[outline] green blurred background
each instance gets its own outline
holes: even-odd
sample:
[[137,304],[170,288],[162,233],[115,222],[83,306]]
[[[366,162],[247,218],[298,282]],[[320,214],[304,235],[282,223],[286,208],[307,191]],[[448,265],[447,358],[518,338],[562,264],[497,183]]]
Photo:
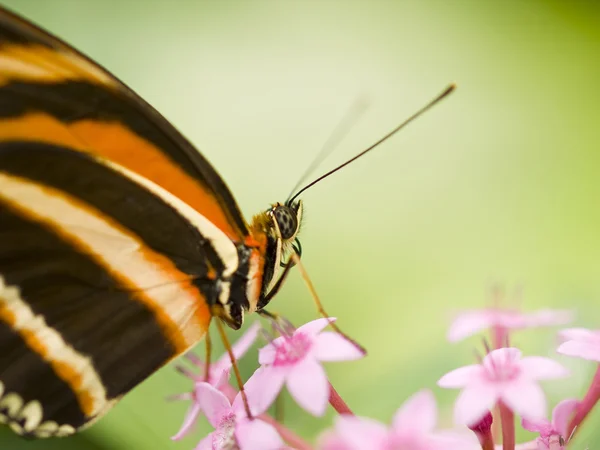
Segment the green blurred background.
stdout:
[[[523,308],[566,307],[579,309],[579,325],[597,328],[600,315],[600,177],[600,7],[593,1],[297,1],[1,0],[4,4],[46,27],[109,68],[155,106],[200,148],[229,184],[247,218],[274,202],[283,200],[344,113],[357,98],[366,98],[371,106],[338,150],[317,170],[317,174],[359,152],[455,80],[459,91],[378,150],[305,194],[306,219],[302,235],[304,262],[327,308],[345,330],[370,350],[364,361],[331,365],[329,373],[335,386],[357,413],[387,421],[408,395],[423,387],[433,387],[441,404],[442,422],[449,426],[455,393],[435,389],[435,382],[445,371],[471,362],[474,348],[482,349],[478,338],[453,346],[444,341],[450,314],[462,308],[483,306],[489,300],[488,289],[495,282],[524,287]],[[165,402],[165,396],[190,390],[190,383],[168,366],[127,396],[104,420],[79,436],[59,441],[24,442],[0,430],[1,449],[191,449],[209,429],[204,423],[193,436],[175,444],[168,439],[180,426],[187,404]],[[299,324],[315,317],[314,306],[297,272],[271,307]],[[574,370],[572,381],[545,384],[552,403],[568,395],[581,395],[591,377],[593,365],[559,358]],[[513,340],[530,354],[554,355],[554,330],[518,333]],[[286,413],[288,425],[310,440],[332,419],[314,420],[288,402]],[[572,448],[599,448],[599,415],[595,415]],[[241,363],[247,377],[255,367],[254,352]]]

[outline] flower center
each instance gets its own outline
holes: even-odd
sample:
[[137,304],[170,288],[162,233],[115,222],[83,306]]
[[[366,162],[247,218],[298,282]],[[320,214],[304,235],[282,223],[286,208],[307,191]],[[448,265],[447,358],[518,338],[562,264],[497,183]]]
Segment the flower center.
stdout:
[[292,365],[303,359],[311,348],[312,344],[311,340],[308,337],[301,333],[297,333],[291,336],[286,336],[281,342],[277,344],[275,358],[273,364],[275,366],[281,366]]
[[514,379],[520,374],[520,369],[518,365],[513,364],[509,362],[504,362],[495,361],[491,365],[486,372],[489,379],[495,381],[509,381]]
[[240,450],[234,435],[236,421],[235,414],[229,413],[221,419],[217,429],[213,433],[212,446],[214,449],[225,450]]

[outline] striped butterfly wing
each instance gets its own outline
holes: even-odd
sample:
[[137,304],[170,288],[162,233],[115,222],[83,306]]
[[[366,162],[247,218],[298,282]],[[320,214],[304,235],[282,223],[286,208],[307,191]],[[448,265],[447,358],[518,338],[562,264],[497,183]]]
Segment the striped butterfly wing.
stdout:
[[0,9],[0,420],[21,434],[40,437],[69,435],[99,417],[122,396],[158,368],[203,338],[211,318],[209,305],[215,301],[215,274],[234,271],[237,259],[236,243],[248,238],[248,229],[230,192],[206,160],[164,118],[117,79],[66,44],[8,11]]

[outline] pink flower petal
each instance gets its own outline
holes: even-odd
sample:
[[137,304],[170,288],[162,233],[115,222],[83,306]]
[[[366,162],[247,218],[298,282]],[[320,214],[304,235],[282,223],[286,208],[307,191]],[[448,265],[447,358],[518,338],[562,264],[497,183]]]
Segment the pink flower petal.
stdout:
[[429,446],[426,450],[481,450],[480,442],[474,433],[470,433],[451,430],[442,430],[444,431],[439,431],[429,438]]
[[254,420],[245,420],[239,421],[236,427],[235,435],[240,448],[243,450],[280,450],[285,444],[273,426],[257,419]]
[[457,316],[451,325],[446,338],[451,342],[457,342],[475,334],[492,326],[493,322],[492,317],[494,316],[487,310],[473,310],[469,311],[466,311]]
[[319,417],[324,414],[328,403],[329,393],[329,384],[324,370],[320,364],[312,358],[308,357],[300,362],[298,362],[287,376],[287,386],[288,390],[298,405],[310,413]]
[[346,447],[341,447],[350,450],[355,450],[376,449],[383,448],[388,436],[388,429],[381,423],[369,418],[365,418],[347,415],[342,415],[337,417],[335,424],[335,431],[341,440],[345,442]]
[[213,433],[210,433],[210,434],[201,440],[194,450],[213,450],[212,442],[213,440]]
[[359,359],[365,356],[363,352],[353,343],[336,332],[321,332],[315,339],[314,346],[315,358],[321,361],[346,361]]
[[491,351],[484,357],[482,365],[488,373],[495,373],[499,367],[509,367],[514,364],[517,364],[521,358],[522,352],[516,348],[502,348]]
[[564,325],[574,320],[575,316],[574,311],[566,310],[543,309],[525,315],[526,326],[529,327],[553,326]]
[[533,380],[542,380],[566,377],[569,375],[569,371],[559,363],[549,358],[533,356],[531,357],[523,357],[518,364],[522,371],[522,375],[528,379]]
[[577,399],[565,399],[556,405],[553,411],[552,418],[552,425],[555,430],[559,432],[560,435],[567,439],[568,426],[580,403]]
[[429,390],[421,390],[409,398],[394,415],[392,424],[395,434],[404,436],[405,434],[409,436],[413,434],[426,434],[434,430],[437,419],[437,406],[433,393]]
[[327,318],[322,318],[314,320],[303,325],[298,328],[294,334],[298,333],[302,333],[310,337],[314,337],[324,329],[331,323],[336,321],[336,317],[331,317]]
[[543,420],[546,415],[546,399],[543,391],[537,383],[526,380],[510,381],[505,385],[501,394],[501,400],[514,412],[524,418],[533,421]]
[[[216,389],[223,391],[229,384],[230,375],[231,367],[230,367],[221,371],[219,375],[215,378],[210,380]],[[210,375],[214,375],[214,373]]]
[[[286,371],[276,367],[267,366],[257,369],[244,386],[250,407],[253,415],[259,415],[266,411],[276,399],[283,386],[285,379]],[[243,407],[240,394],[234,401],[234,409],[239,410]]]
[[588,360],[600,362],[600,346],[596,343],[585,342],[583,341],[570,340],[560,345],[557,350],[558,353],[570,356],[579,357]]
[[497,402],[499,397],[496,387],[490,384],[475,384],[467,387],[461,392],[456,401],[454,410],[455,420],[457,423],[469,426],[478,422],[490,411]]
[[346,437],[338,436],[334,431],[328,430],[321,434],[318,439],[317,448],[320,450],[363,450],[355,446],[354,446],[352,442],[347,442]]
[[598,333],[594,331],[584,328],[568,328],[560,331],[559,336],[563,341],[574,340],[582,341],[598,339]]
[[547,436],[552,432],[552,425],[549,421],[545,419],[531,420],[523,418],[522,423],[523,428],[528,431],[540,433],[540,435]]
[[202,412],[199,403],[193,403],[186,414],[184,421],[180,429],[171,439],[174,440],[180,440],[190,432],[191,432],[198,419],[201,412]]
[[491,310],[490,313],[493,311],[494,316],[493,323],[494,321],[493,327],[497,328],[498,327],[508,329],[521,329],[527,327],[526,317],[527,318],[526,314],[521,312],[517,310],[505,309],[497,309],[495,310]]
[[274,363],[277,351],[276,345],[281,345],[285,342],[283,337],[279,337],[272,342],[263,347],[259,351],[259,356],[258,360],[260,365],[269,365]]
[[[515,450],[540,450],[537,439],[532,441],[520,444],[515,445]],[[501,450],[501,446],[497,445],[495,448],[498,450]]]
[[437,382],[438,386],[445,388],[461,388],[469,385],[472,381],[480,378],[483,372],[480,365],[469,365],[454,370],[444,375]]
[[222,417],[231,411],[231,404],[225,395],[220,391],[208,383],[204,382],[197,382],[195,388],[195,393],[196,401],[202,411],[206,416],[209,422],[213,427],[217,428]]
[[[259,322],[255,321],[244,333],[241,338],[236,341],[232,346],[232,351],[237,361],[249,350],[256,340],[261,326]],[[231,367],[231,360],[228,353],[226,351],[216,362],[211,365],[211,372],[214,370],[217,376],[224,370]]]

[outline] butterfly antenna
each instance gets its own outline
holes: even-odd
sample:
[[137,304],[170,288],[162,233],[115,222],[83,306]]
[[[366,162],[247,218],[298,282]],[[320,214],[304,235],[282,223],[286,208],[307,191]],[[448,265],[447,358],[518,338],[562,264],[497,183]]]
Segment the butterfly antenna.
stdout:
[[360,97],[352,104],[323,145],[312,162],[307,168],[291,191],[286,204],[289,204],[291,198],[295,198],[294,193],[306,180],[306,179],[337,147],[343,140],[351,129],[368,108],[368,103],[365,98]]
[[353,162],[360,158],[390,138],[406,126],[424,113],[442,100],[450,94],[456,89],[456,85],[453,83],[447,87],[444,91],[415,113],[383,137],[366,149],[347,161],[319,177],[301,189],[289,199],[287,203],[291,203],[300,195],[305,191],[322,180],[326,178]]

